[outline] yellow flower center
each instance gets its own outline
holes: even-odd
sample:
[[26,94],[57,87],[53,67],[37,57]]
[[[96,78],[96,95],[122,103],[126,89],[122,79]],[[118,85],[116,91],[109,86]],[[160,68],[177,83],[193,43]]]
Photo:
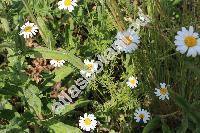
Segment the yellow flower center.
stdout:
[[136,80],[135,79],[131,79],[130,82],[132,84],[136,84]]
[[93,64],[87,64],[88,69],[91,71],[93,68]]
[[144,114],[140,114],[139,117],[142,119],[145,117]]
[[189,36],[185,37],[185,41],[184,39],[185,44],[189,47],[192,47],[197,45],[197,39],[195,37],[191,36]]
[[70,6],[71,4],[71,0],[65,0],[64,3],[65,6]]
[[25,32],[31,32],[32,28],[31,26],[26,26],[24,29]]
[[168,91],[167,88],[161,88],[160,91],[161,94],[163,95],[167,94]]
[[84,120],[85,125],[88,125],[86,126],[91,125],[92,122],[91,119],[87,118]]
[[130,45],[132,42],[132,40],[130,36],[125,36],[123,40],[123,41],[126,45]]

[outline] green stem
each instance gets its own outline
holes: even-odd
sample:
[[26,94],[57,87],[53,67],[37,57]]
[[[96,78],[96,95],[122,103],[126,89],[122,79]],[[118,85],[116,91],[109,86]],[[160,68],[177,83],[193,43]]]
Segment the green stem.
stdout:
[[111,13],[114,18],[115,22],[118,27],[118,28],[120,31],[124,31],[126,29],[123,22],[122,23],[122,19],[120,22],[121,17],[122,18],[119,11],[117,7],[117,4],[115,0],[107,0],[106,2],[109,9],[110,9]]
[[162,115],[158,115],[162,118],[165,118],[176,115],[177,114],[181,112],[179,111],[175,111],[175,112],[168,114]]
[[[29,7],[26,1],[27,0],[22,0],[23,3],[25,7],[29,13],[29,14],[33,21],[38,27],[41,32],[39,33],[43,35],[44,35],[44,32],[37,21],[33,14],[31,9]],[[46,45],[47,44],[48,46],[48,40],[47,42],[45,38],[44,40]]]

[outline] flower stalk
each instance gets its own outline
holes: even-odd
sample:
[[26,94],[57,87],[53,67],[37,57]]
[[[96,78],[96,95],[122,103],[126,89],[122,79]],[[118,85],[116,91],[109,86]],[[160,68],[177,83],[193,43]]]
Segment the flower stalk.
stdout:
[[[29,14],[33,21],[38,27],[41,35],[44,35],[44,32],[37,21],[32,12],[26,1],[27,0],[22,0],[23,3],[25,7],[29,13]],[[48,45],[48,40],[47,42],[45,38],[44,40],[46,45],[47,43]]]
[[123,23],[121,18],[122,18],[118,8],[117,4],[115,0],[106,0],[107,5],[114,19],[117,26],[118,26],[118,30],[122,32],[126,29],[124,23]]

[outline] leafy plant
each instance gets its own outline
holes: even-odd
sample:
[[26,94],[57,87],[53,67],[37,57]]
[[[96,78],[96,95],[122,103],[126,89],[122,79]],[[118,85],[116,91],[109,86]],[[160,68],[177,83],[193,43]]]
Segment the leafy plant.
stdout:
[[[188,57],[175,51],[174,39],[177,31],[184,27],[194,26],[196,31],[200,33],[199,27],[200,3],[194,0],[158,0],[132,1],[122,0],[118,1],[112,0],[92,0],[78,1],[72,12],[65,10],[59,10],[58,5],[58,0],[1,0],[0,3],[0,132],[25,132],[80,133],[84,131],[79,128],[79,117],[88,112],[93,113],[96,117],[98,122],[95,130],[90,132],[106,132],[113,133],[117,132],[124,133],[141,132],[145,133],[154,132],[160,132],[169,133],[173,132],[182,133],[192,132],[197,133],[200,131],[200,117],[199,113],[200,101],[200,92],[199,88],[200,84],[200,59],[198,55],[196,58]],[[129,54],[123,52],[119,54],[112,60],[108,64],[104,64],[103,71],[97,74],[94,79],[88,82],[87,86],[83,89],[79,95],[57,112],[52,109],[52,105],[60,100],[59,97],[63,91],[70,96],[71,91],[70,87],[77,84],[75,81],[83,76],[79,72],[85,68],[84,59],[91,59],[98,60],[96,55],[104,55],[107,48],[111,47],[115,40],[115,37],[119,31],[128,29],[135,21],[138,16],[139,8],[151,17],[151,23],[139,29],[140,43],[137,50]],[[21,26],[28,20],[38,26],[38,34],[31,38],[25,39],[19,35]],[[136,123],[134,119],[134,110],[140,107],[150,110],[151,118],[148,124]],[[154,89],[158,87],[161,82],[165,82],[170,90],[170,100],[166,101],[160,101],[154,94]],[[129,88],[126,83],[130,76],[137,76],[139,82],[137,87],[133,89]],[[59,68],[55,67],[51,64],[51,60],[64,60],[65,62],[63,66]]]

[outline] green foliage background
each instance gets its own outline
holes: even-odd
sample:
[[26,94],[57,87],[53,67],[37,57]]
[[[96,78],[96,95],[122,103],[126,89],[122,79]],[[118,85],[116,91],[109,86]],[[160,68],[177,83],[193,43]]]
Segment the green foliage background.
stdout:
[[[146,14],[152,18],[152,22],[147,27],[141,28],[140,34],[141,40],[138,50],[131,54],[122,53],[104,67],[104,71],[97,75],[95,79],[91,81],[79,98],[75,100],[73,104],[67,105],[60,115],[53,114],[51,110],[51,106],[54,101],[50,96],[52,86],[57,82],[61,81],[67,88],[74,84],[74,80],[80,77],[79,71],[83,68],[83,59],[94,59],[96,55],[104,52],[106,48],[111,47],[119,28],[109,6],[114,4],[112,0],[89,0],[79,1],[78,5],[72,13],[59,10],[57,4],[58,0],[2,0],[0,3],[0,52],[1,56],[0,75],[0,96],[1,104],[4,109],[0,111],[0,132],[32,132],[77,133],[82,132],[78,127],[78,121],[80,116],[87,112],[94,113],[99,123],[95,132],[107,132],[111,133],[118,132],[123,133],[142,132],[146,133],[153,132],[162,132],[166,133],[171,132],[184,133],[189,132],[200,133],[200,117],[199,113],[200,105],[200,60],[199,55],[195,58],[185,56],[175,51],[174,38],[177,32],[183,27],[188,27],[192,24],[198,33],[200,33],[200,0],[146,0],[142,1],[136,0],[132,1],[124,0],[117,1],[115,7],[119,14],[119,20],[127,29],[131,22],[125,22],[124,17],[130,17],[136,19],[139,5]],[[62,68],[56,69],[52,72],[43,72],[44,81],[38,85],[25,73],[29,63],[27,58],[38,58],[38,57],[46,59],[63,59],[67,61],[66,65]],[[26,47],[26,41],[19,35],[20,27],[28,20],[33,22],[39,26],[41,32],[33,40],[42,47],[32,48]],[[170,85],[170,100],[165,102],[159,101],[154,94],[154,88],[158,87],[160,82],[165,82]],[[134,122],[133,113],[138,107],[142,107],[151,112],[152,120],[146,125]],[[130,75],[138,76],[139,84],[136,89],[132,90],[126,85],[126,81]],[[17,102],[12,102],[13,97],[18,98]],[[56,50],[61,47],[61,51]]]

